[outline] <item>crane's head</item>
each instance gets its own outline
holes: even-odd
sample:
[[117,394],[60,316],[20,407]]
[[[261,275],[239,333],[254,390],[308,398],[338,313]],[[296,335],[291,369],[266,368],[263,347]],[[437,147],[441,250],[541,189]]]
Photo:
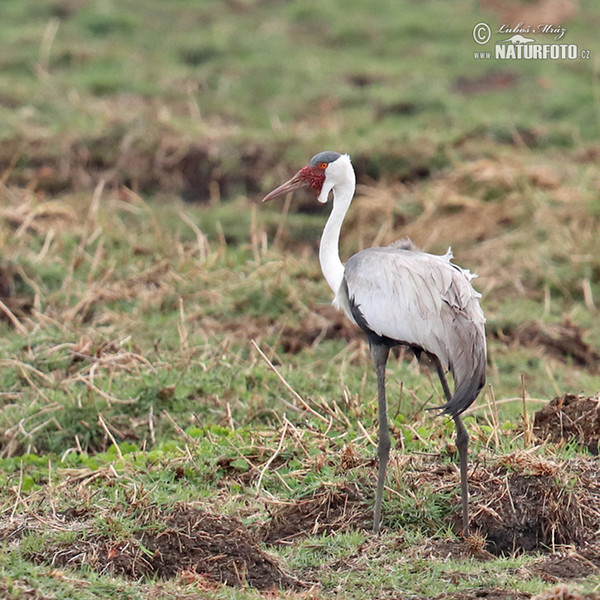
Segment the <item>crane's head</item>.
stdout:
[[326,203],[330,193],[336,186],[344,184],[351,184],[353,192],[354,181],[354,172],[351,165],[349,156],[332,151],[324,151],[313,156],[308,165],[299,170],[292,178],[272,191],[262,199],[264,203],[276,197],[301,188],[309,187],[316,191],[318,202]]

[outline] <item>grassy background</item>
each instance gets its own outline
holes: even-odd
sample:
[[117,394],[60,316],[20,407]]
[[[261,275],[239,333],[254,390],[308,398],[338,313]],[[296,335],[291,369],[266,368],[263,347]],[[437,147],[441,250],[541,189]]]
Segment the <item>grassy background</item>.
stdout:
[[[597,395],[600,284],[598,138],[600,133],[597,34],[600,17],[593,0],[555,6],[551,18],[567,27],[566,41],[591,50],[591,60],[494,63],[473,59],[472,25],[482,20],[499,25],[507,15],[490,1],[482,9],[471,2],[367,2],[173,1],[124,2],[64,0],[51,2],[4,2],[0,31],[0,281],[5,305],[0,360],[0,509],[5,527],[35,515],[46,522],[68,510],[88,510],[83,533],[28,525],[21,536],[5,535],[0,555],[1,593],[11,598],[120,597],[252,598],[259,592],[224,587],[206,591],[194,577],[136,583],[94,570],[91,559],[56,567],[61,544],[87,537],[130,541],[144,510],[168,511],[178,503],[193,503],[239,517],[251,528],[267,521],[274,502],[291,502],[321,487],[356,483],[370,502],[376,429],[375,386],[363,337],[329,307],[330,294],[319,270],[316,249],[326,211],[304,197],[294,198],[290,212],[278,205],[258,208],[257,200],[323,148],[350,152],[359,177],[359,189],[343,233],[342,255],[408,235],[423,249],[442,254],[451,243],[458,263],[476,272],[488,321],[489,383],[469,418],[474,462],[523,449],[550,460],[566,459],[580,450],[536,444],[522,423],[524,395],[529,414],[555,396],[569,392]],[[361,530],[314,536],[276,552],[287,568],[319,586],[299,597],[334,597],[342,588],[346,598],[441,597],[450,583],[457,599],[489,586],[491,572],[505,593],[533,594],[548,586],[538,575],[520,576],[536,556],[498,558],[490,562],[429,560],[421,550],[432,540],[451,538],[449,515],[458,512],[457,494],[427,487],[418,498],[401,484],[404,469],[420,471],[420,452],[452,464],[452,425],[420,410],[439,401],[439,386],[416,362],[402,358],[390,364],[388,393],[396,447],[381,539]],[[536,11],[534,3],[513,3],[516,9]],[[598,584],[594,575],[581,583],[589,591]],[[345,469],[348,451],[358,467]],[[303,401],[289,391],[268,360]],[[495,400],[500,416],[497,424],[490,408]]]

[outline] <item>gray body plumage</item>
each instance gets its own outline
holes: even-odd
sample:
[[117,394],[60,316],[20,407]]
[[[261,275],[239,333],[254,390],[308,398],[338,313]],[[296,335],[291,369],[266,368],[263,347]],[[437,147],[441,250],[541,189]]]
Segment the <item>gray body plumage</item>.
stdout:
[[478,301],[480,294],[474,290],[471,284],[472,275],[451,262],[451,252],[438,256],[418,251],[410,240],[402,240],[392,246],[370,248],[353,255],[345,265],[343,283],[336,297],[336,302],[365,332],[371,341],[390,345],[404,345],[437,357],[444,368],[453,372],[455,386],[451,400],[441,407],[443,413],[454,417],[460,414],[474,401],[485,382],[486,350],[484,325],[485,319]]

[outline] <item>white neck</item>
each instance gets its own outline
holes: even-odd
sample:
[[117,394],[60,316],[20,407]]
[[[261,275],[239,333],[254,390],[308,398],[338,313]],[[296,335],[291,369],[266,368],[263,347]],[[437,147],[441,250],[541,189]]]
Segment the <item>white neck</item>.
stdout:
[[354,194],[355,186],[354,174],[352,171],[352,177],[343,183],[336,185],[333,189],[333,207],[322,234],[319,252],[319,258],[323,275],[332,290],[336,295],[341,285],[344,273],[344,268],[339,255],[339,239],[342,225]]

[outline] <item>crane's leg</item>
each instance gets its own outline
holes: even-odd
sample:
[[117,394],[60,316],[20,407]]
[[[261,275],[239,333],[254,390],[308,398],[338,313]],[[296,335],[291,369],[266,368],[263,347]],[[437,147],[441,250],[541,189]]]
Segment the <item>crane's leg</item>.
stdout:
[[[462,515],[463,527],[463,535],[468,535],[469,525],[468,502],[468,453],[469,435],[459,415],[453,417],[456,428],[456,444],[459,454],[459,463],[461,482]],[[430,356],[434,363],[443,388],[446,400],[450,401],[452,395],[450,391],[444,370],[438,357],[430,354]]]
[[379,462],[373,528],[373,532],[379,532],[381,524],[382,500],[388,459],[391,446],[387,416],[387,408],[385,388],[385,373],[386,365],[389,353],[389,346],[371,341],[370,346],[371,354],[375,367],[377,378],[378,400],[379,430],[378,453]]
[[432,354],[428,354],[429,357],[435,365],[437,373],[443,388],[445,398],[448,403],[452,396],[446,377],[445,372],[439,359],[436,355]]
[[469,532],[468,492],[468,475],[467,470],[469,435],[459,415],[453,417],[455,423],[457,435],[456,436],[456,445],[459,452],[459,460],[461,483],[462,510],[463,530],[463,535],[467,536]]

